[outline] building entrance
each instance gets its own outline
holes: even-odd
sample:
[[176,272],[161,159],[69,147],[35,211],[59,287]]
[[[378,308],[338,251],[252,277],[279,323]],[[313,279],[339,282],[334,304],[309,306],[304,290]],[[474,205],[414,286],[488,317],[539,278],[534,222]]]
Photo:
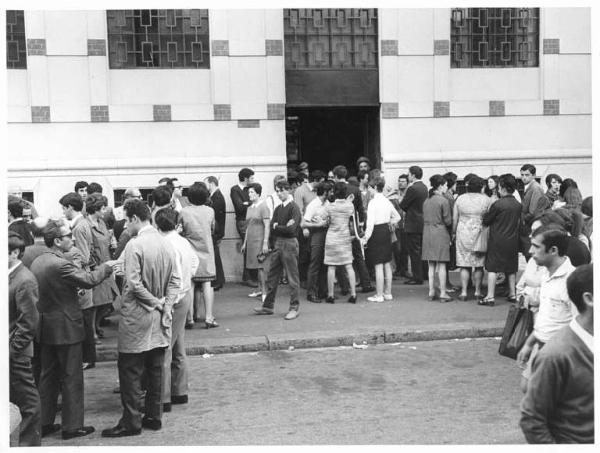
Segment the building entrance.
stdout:
[[357,173],[356,160],[361,156],[367,156],[375,167],[379,167],[380,159],[379,109],[375,107],[346,107],[342,108],[286,108],[286,135],[288,164],[292,166],[303,161],[308,163],[310,169],[319,169],[326,172],[332,169],[336,165],[346,165],[351,175]]

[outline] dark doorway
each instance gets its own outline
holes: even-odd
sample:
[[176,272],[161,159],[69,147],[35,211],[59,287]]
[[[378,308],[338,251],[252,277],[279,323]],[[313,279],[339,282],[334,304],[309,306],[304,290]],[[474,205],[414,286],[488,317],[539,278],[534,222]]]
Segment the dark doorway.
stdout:
[[380,168],[379,107],[313,107],[311,108],[286,108],[286,134],[288,165],[293,166],[300,162],[304,161],[308,163],[310,169],[319,169],[326,172],[332,169],[336,165],[344,165],[348,168],[350,175],[356,174],[356,160],[361,156],[367,156],[375,168]]

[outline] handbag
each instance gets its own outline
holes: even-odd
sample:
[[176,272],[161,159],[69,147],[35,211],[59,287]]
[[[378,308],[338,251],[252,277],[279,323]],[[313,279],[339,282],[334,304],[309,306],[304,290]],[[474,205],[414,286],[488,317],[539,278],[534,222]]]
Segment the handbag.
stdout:
[[479,253],[483,253],[487,252],[489,235],[489,227],[485,226],[481,228],[481,229],[475,239],[473,246],[473,251]]
[[499,354],[512,359],[517,359],[518,353],[533,330],[533,314],[529,309],[512,305],[509,310],[499,348]]

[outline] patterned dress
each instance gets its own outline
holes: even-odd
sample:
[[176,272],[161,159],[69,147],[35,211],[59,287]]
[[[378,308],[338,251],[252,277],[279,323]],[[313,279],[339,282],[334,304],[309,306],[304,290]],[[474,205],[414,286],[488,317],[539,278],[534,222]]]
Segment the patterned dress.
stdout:
[[351,264],[353,260],[352,251],[352,239],[350,235],[349,222],[351,217],[354,212],[354,204],[344,199],[336,199],[335,202],[329,204],[326,208],[329,221],[329,227],[326,235],[324,264],[334,266]]
[[246,214],[247,229],[246,232],[246,268],[251,269],[262,269],[265,263],[259,263],[259,262],[256,256],[262,252],[265,233],[265,230],[263,220],[270,218],[270,213],[268,208],[263,201],[256,205],[253,204],[248,207]]
[[477,193],[465,193],[456,200],[454,208],[454,217],[457,221],[456,236],[456,265],[459,267],[483,267],[485,262],[485,253],[476,253],[472,251],[475,240],[482,228],[482,219],[492,202],[491,198],[483,194]]

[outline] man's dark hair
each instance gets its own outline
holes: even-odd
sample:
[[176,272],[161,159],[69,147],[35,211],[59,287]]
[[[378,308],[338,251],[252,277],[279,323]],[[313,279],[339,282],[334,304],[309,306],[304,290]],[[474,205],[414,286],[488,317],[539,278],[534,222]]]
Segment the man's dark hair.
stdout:
[[589,217],[593,217],[593,196],[589,196],[584,199],[583,199],[581,207],[581,212],[585,215]]
[[557,174],[548,174],[545,179],[546,186],[550,189],[551,183],[553,179],[562,184],[563,181],[561,177]]
[[206,185],[202,182],[194,182],[188,189],[188,198],[191,204],[198,206],[205,205],[208,199],[209,199],[210,193]]
[[539,227],[532,233],[532,237],[541,236],[541,241],[544,246],[546,252],[548,252],[551,247],[556,247],[558,251],[558,255],[561,257],[565,255],[568,247],[569,237],[567,231],[556,224],[550,224],[548,225]]
[[530,164],[524,164],[520,169],[520,171],[529,171],[534,177],[536,174],[536,168],[534,165]]
[[401,174],[398,178],[398,180],[403,179],[405,179],[408,183],[408,174]]
[[322,182],[321,182],[316,185],[315,190],[317,196],[321,196],[325,194],[328,191],[332,189],[332,187],[330,183],[326,181]]
[[346,178],[348,174],[347,168],[343,165],[339,165],[334,167],[332,171],[335,177],[339,179],[346,179]]
[[252,183],[247,186],[248,190],[253,189],[257,194],[259,197],[262,193],[262,188],[261,184],[257,183]]
[[218,188],[219,183],[218,179],[214,176],[211,175],[206,178],[206,180],[208,183],[215,184]]
[[281,180],[277,182],[275,186],[276,189],[289,191],[291,190],[291,186],[288,180]]
[[295,183],[301,184],[306,180],[308,179],[307,175],[303,172],[294,170],[290,170],[288,173],[288,179],[292,185],[294,181]]
[[77,181],[74,187],[74,191],[77,192],[82,188],[86,188],[89,186],[87,182],[85,181]]
[[102,194],[103,190],[102,186],[99,183],[93,182],[88,185],[87,193],[89,194],[98,193]]
[[448,172],[443,175],[447,182],[447,185],[448,189],[452,188],[456,183],[457,179],[457,175],[455,173],[451,172]]
[[8,210],[10,213],[12,217],[17,218],[23,217],[23,212],[25,205],[23,201],[24,200],[19,199],[8,203]]
[[75,192],[71,192],[63,196],[58,202],[67,209],[70,205],[76,212],[81,212],[83,208],[83,200],[79,194]]
[[576,307],[579,312],[582,313],[588,309],[583,299],[583,293],[589,293],[593,294],[593,264],[584,264],[579,266],[571,273],[567,279],[567,291],[570,299]]
[[333,190],[335,200],[336,199],[345,199],[347,194],[347,184],[343,182],[340,181],[335,183]]
[[498,181],[498,186],[504,188],[508,194],[513,194],[517,188],[517,182],[515,177],[511,174],[504,174],[499,176]]
[[171,201],[172,197],[172,191],[166,185],[162,185],[156,187],[152,192],[152,199],[154,203],[157,207],[167,206]]
[[61,229],[64,225],[61,220],[49,220],[43,231],[44,241],[46,246],[50,248],[54,246],[54,239],[62,237]]
[[93,193],[87,196],[85,204],[86,206],[86,214],[93,214],[98,211],[100,211],[102,207],[107,206],[107,198],[100,193]]
[[242,182],[246,179],[254,175],[255,174],[254,171],[249,168],[245,168],[247,167],[243,168],[239,171],[238,176],[239,181]]
[[378,192],[382,192],[385,186],[385,180],[382,176],[377,176],[369,179],[369,186],[375,188]]
[[315,170],[310,173],[309,178],[309,182],[318,182],[325,179],[326,176],[324,172],[320,170]]
[[179,217],[178,213],[175,209],[171,208],[165,208],[157,211],[154,218],[154,222],[156,226],[160,231],[164,232],[173,231],[176,227]]
[[146,221],[150,219],[150,210],[147,204],[143,200],[132,198],[125,201],[123,205],[124,214],[127,218],[131,219],[134,215],[137,216],[140,221]]
[[22,237],[22,236],[15,232],[10,231],[8,237],[8,252],[10,253],[17,249],[19,250],[18,259],[21,259],[24,253],[26,247],[25,242]]
[[416,179],[422,179],[423,175],[423,171],[421,167],[414,165],[416,166],[413,166],[409,167],[409,174],[413,174]]
[[358,158],[356,163],[357,169],[360,165],[360,164],[364,162],[368,164],[370,170],[372,167],[372,165],[370,159],[364,156],[362,156]]
[[483,188],[486,183],[484,179],[477,176],[473,176],[469,181],[469,183],[467,187],[467,192],[474,193],[481,193]]
[[468,173],[468,174],[464,176],[463,180],[466,185],[468,186],[470,182],[470,181],[473,177],[477,177],[479,176],[474,173]]

